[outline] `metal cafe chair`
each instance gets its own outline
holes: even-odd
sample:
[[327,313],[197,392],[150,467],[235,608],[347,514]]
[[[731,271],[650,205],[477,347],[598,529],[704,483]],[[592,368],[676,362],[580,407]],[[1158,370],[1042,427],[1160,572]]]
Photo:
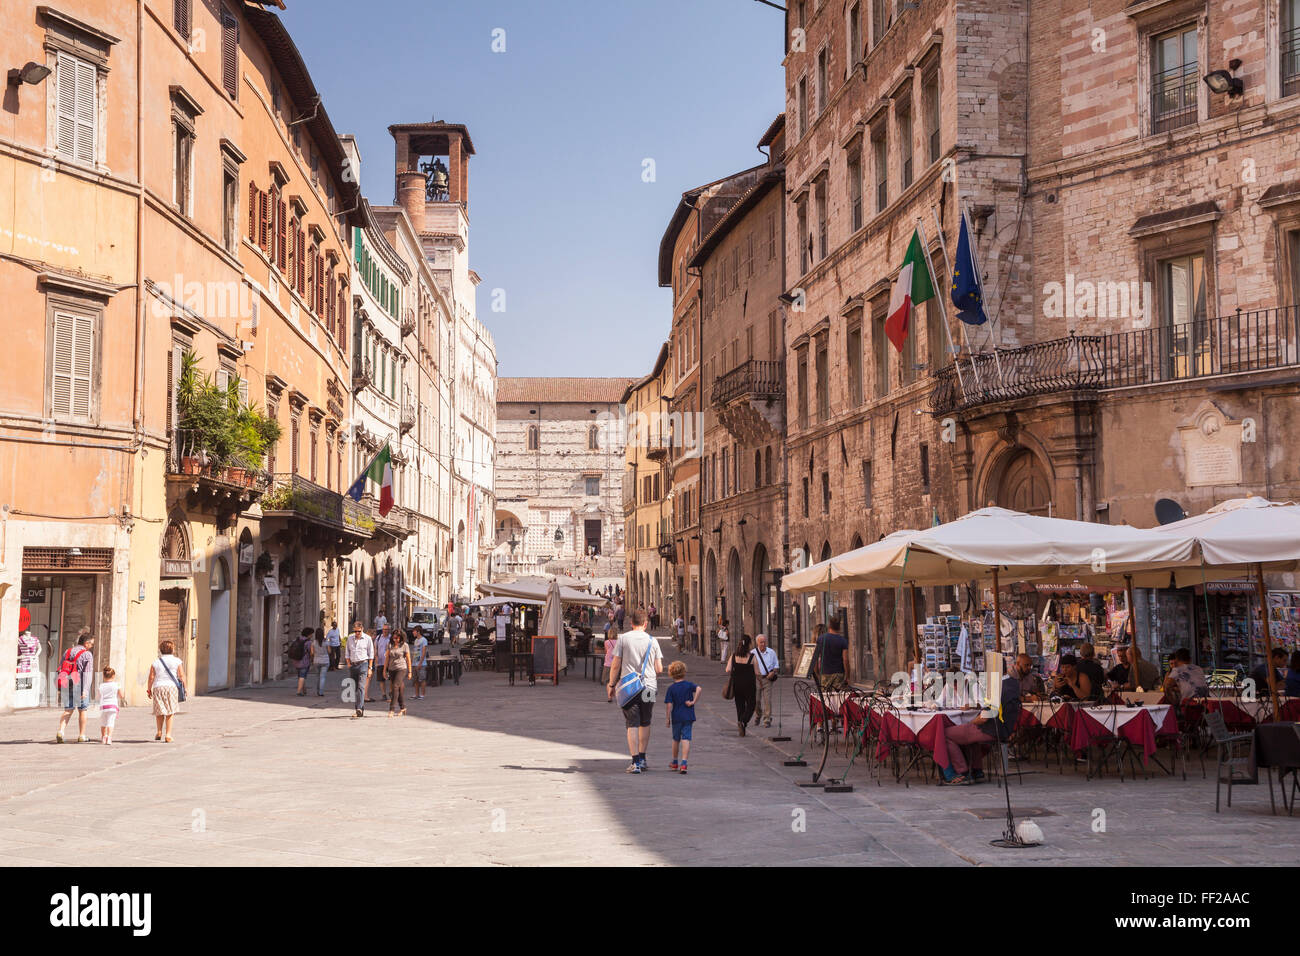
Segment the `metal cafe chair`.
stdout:
[[1253,781],[1255,735],[1251,733],[1239,734],[1229,733],[1222,714],[1216,711],[1205,714],[1205,722],[1217,747],[1216,780],[1216,814],[1220,809],[1220,793],[1226,770],[1228,787],[1227,804],[1230,808],[1233,780]]
[[809,682],[802,680],[794,680],[793,685],[793,695],[801,716],[800,733],[801,744],[811,732],[810,701],[812,687]]

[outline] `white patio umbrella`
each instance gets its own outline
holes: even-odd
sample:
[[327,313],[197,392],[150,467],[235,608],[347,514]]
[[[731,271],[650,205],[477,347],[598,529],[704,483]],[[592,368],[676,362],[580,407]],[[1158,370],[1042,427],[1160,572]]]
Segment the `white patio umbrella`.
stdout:
[[552,581],[539,622],[539,636],[556,636],[557,644],[558,668],[563,669],[567,663],[566,641],[565,643],[566,632],[563,620],[561,589],[558,581]]
[[[490,582],[477,585],[478,593],[509,599],[521,598],[545,602],[552,584],[559,585],[556,581],[537,581],[535,582]],[[583,590],[567,587],[559,587],[562,604],[576,604],[601,607],[609,603],[607,599]]]
[[1274,713],[1279,714],[1275,669],[1270,664],[1273,646],[1263,571],[1293,571],[1300,569],[1300,506],[1292,502],[1275,502],[1259,497],[1227,500],[1202,514],[1153,529],[1153,534],[1177,537],[1190,536],[1194,538],[1203,564],[1219,573],[1232,570],[1254,577],[1265,644],[1265,659]]
[[993,506],[975,511],[946,524],[923,530],[896,532],[879,541],[784,577],[782,587],[789,592],[855,590],[909,584],[942,586],[986,577],[995,570],[1019,580],[1056,580],[1102,573],[1120,578],[1128,572],[1161,573],[1167,581],[1171,569],[1197,566],[1191,536],[1172,534],[1157,536],[1150,530],[1031,515]]

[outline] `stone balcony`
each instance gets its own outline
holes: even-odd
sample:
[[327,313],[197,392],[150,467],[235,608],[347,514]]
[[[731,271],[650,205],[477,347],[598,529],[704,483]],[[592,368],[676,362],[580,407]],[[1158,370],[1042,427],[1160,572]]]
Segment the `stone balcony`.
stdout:
[[784,432],[784,370],[782,362],[748,360],[720,377],[714,383],[711,395],[711,404],[725,428],[743,444],[759,444],[781,436]]

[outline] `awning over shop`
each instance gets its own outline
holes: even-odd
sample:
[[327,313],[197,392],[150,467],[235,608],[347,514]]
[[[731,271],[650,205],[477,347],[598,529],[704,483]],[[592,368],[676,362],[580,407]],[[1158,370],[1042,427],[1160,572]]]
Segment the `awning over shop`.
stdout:
[[402,593],[429,606],[436,606],[438,602],[433,596],[414,585],[408,584],[402,588]]

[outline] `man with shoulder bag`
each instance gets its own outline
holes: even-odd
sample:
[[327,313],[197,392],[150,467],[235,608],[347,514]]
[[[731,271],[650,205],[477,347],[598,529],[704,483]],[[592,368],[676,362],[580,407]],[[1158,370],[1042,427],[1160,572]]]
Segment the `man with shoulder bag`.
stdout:
[[767,639],[764,634],[758,634],[755,639],[756,645],[753,654],[757,678],[757,705],[753,722],[756,727],[761,719],[764,727],[772,727],[772,696],[773,686],[779,676],[779,661],[775,651],[768,647]]

